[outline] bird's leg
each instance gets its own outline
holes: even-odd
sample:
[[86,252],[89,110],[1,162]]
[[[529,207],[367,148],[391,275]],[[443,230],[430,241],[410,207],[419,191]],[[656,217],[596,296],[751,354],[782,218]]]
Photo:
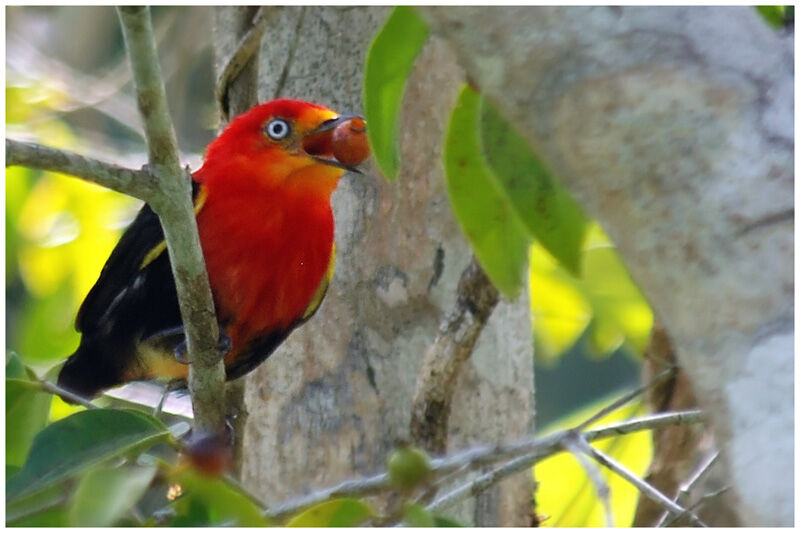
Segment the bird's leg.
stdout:
[[[173,351],[176,360],[183,364],[189,364],[187,344],[185,338],[181,342],[177,344]],[[217,348],[220,353],[220,357],[223,358],[230,350],[232,346],[232,341],[230,337],[224,333],[221,332],[218,340]]]
[[153,415],[155,418],[159,418],[163,410],[164,405],[167,398],[170,393],[181,388],[185,385],[185,379],[171,379],[165,386],[159,401],[156,407],[154,408]]

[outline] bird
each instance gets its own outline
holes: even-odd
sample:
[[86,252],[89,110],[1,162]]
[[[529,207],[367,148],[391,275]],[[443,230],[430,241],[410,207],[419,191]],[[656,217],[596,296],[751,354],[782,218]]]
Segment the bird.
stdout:
[[[342,175],[355,170],[369,155],[364,118],[354,115],[341,115],[321,105],[298,100],[280,99],[257,105],[236,118],[208,145],[202,166],[190,175],[197,227],[220,329],[220,350],[228,380],[241,377],[260,365],[294,329],[307,321],[318,309],[332,279],[335,261],[334,222],[330,199]],[[106,390],[131,381],[152,380],[181,381],[188,377],[185,336],[163,231],[156,214],[146,203],[121,237],[77,312],[74,328],[82,334],[77,350],[69,356],[59,372],[57,385],[84,398],[93,398]]]

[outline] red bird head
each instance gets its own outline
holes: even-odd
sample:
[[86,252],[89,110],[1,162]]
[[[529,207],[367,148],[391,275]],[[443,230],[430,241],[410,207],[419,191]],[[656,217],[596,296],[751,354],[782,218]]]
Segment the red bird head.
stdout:
[[360,117],[339,114],[320,105],[296,100],[280,99],[259,105],[234,119],[222,133],[209,145],[203,166],[194,177],[211,189],[225,182],[228,187],[232,180],[256,180],[258,184],[267,187],[277,186],[302,189],[330,195],[345,170],[359,171],[354,167],[368,157],[365,122]]

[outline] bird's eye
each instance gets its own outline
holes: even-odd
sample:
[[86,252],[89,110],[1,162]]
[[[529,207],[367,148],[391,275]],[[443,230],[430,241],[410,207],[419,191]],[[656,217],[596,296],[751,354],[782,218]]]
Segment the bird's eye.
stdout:
[[291,129],[289,124],[286,120],[277,118],[269,122],[266,127],[266,131],[269,137],[274,140],[281,140],[286,138],[290,133]]

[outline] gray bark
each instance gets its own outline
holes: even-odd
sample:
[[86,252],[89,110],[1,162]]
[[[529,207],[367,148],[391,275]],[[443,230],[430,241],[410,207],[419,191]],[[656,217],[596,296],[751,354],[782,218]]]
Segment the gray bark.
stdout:
[[770,29],[751,8],[633,8],[422,8],[433,28],[451,44],[474,83],[501,107],[589,213],[601,221],[674,342],[680,362],[690,376],[702,406],[710,413],[724,460],[740,520],[748,526],[793,524],[793,216],[793,38]]
[[[248,413],[242,482],[271,505],[345,479],[382,471],[386,458],[398,439],[408,439],[412,398],[421,362],[444,314],[453,306],[457,281],[470,259],[470,250],[450,210],[441,175],[441,143],[444,127],[463,77],[451,53],[436,41],[425,49],[409,84],[401,123],[403,167],[396,183],[387,182],[372,168],[363,176],[346,175],[333,197],[337,248],[336,274],[319,312],[247,379],[245,397]],[[316,101],[340,112],[361,112],[362,69],[368,45],[390,10],[383,8],[276,8],[261,48],[259,94],[261,102],[280,96]],[[533,365],[527,297],[513,303],[501,302],[478,340],[477,348],[457,382],[450,425],[449,450],[478,442],[505,441],[533,432]],[[521,474],[460,509],[456,516],[479,525],[524,525],[532,492],[529,473]]]

